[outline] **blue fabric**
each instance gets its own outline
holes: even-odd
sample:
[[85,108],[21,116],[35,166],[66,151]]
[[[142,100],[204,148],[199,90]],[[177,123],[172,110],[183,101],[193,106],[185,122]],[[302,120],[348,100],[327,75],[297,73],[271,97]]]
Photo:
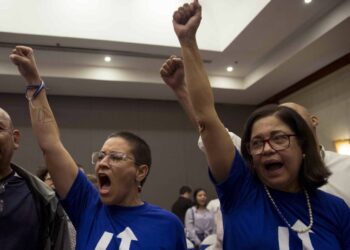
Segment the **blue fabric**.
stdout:
[[[122,248],[131,250],[142,249],[174,249],[178,250],[186,249],[184,230],[182,225],[178,218],[171,213],[156,206],[146,203],[140,206],[134,207],[107,206],[101,203],[97,190],[90,182],[80,171],[73,185],[66,198],[62,202],[65,209],[77,230],[77,249],[85,250],[94,249],[100,241],[103,235],[108,238],[105,249],[111,250],[120,249],[121,245],[130,247]],[[123,232],[131,237],[119,235]]]
[[[317,190],[309,193],[312,209],[314,221],[312,232],[299,234],[290,229],[280,217],[268,197],[261,182],[253,177],[240,154],[236,151],[235,157],[233,161],[228,179],[221,183],[216,183],[210,172],[211,178],[215,185],[222,206],[222,210],[224,225],[224,249],[289,249],[302,250],[306,246],[312,247],[304,249],[350,249],[350,209],[343,200],[330,194]],[[289,193],[277,191],[271,191],[272,196],[284,216],[292,227],[298,221],[305,225],[309,225],[309,218],[306,200],[304,192],[296,193]]]
[[32,194],[24,179],[14,174],[14,170],[11,175],[3,180],[2,183],[6,183],[4,192],[0,193],[0,198],[3,202],[3,210],[0,214],[0,249],[13,250],[37,250],[39,245],[39,229],[40,225],[38,211]]

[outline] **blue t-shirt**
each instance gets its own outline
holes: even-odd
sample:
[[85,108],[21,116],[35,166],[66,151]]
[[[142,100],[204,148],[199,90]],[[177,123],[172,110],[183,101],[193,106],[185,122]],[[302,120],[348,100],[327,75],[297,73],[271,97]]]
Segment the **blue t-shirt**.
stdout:
[[79,173],[72,187],[67,196],[62,202],[63,206],[68,214],[77,230],[77,244],[76,249],[86,250],[93,249],[103,250],[128,249],[132,250],[141,249],[172,249],[181,250],[186,249],[185,239],[183,226],[176,216],[169,212],[156,206],[146,203],[142,205],[134,207],[108,206],[103,204],[100,200],[97,190],[90,182],[80,170]]
[[[216,186],[217,192],[221,203],[224,225],[224,249],[267,249],[271,250],[278,249],[291,249],[295,250],[310,249],[328,249],[350,249],[350,209],[343,200],[332,195],[319,190],[311,191],[309,193],[313,216],[314,223],[311,231],[301,234],[291,230],[281,218],[267,195],[263,185],[260,181],[253,177],[250,171],[238,151],[236,151],[234,160],[232,164],[229,176],[223,183],[216,183],[212,175],[210,174],[213,182]],[[290,193],[272,190],[271,194],[281,212],[291,226],[297,228],[305,228],[310,222],[307,204],[304,192],[296,193]]]

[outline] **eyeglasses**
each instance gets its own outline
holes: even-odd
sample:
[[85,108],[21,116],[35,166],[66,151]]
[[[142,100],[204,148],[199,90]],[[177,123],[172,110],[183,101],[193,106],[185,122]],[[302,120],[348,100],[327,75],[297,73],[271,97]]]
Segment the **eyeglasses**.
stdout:
[[293,134],[288,134],[280,133],[278,134],[272,135],[270,138],[266,139],[256,138],[247,143],[247,146],[246,144],[248,150],[251,155],[258,155],[262,153],[263,153],[265,145],[267,142],[270,146],[270,147],[276,151],[279,151],[287,149],[290,145],[290,137],[293,136],[297,136]]
[[128,154],[122,152],[118,152],[112,151],[106,154],[106,153],[102,151],[97,151],[99,152],[93,152],[92,155],[92,164],[94,165],[98,163],[103,160],[107,155],[108,159],[108,164],[112,165],[116,165],[122,161],[125,161],[130,160],[134,162],[136,164],[135,160],[131,157],[127,155]]

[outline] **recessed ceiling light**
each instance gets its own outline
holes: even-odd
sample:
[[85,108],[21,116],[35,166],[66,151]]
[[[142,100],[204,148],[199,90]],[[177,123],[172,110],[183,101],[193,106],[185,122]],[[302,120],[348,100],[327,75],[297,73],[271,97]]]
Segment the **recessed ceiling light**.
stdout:
[[105,56],[104,61],[106,62],[110,62],[111,61],[111,57],[109,56]]
[[308,4],[312,2],[312,0],[304,0],[304,3]]
[[225,69],[229,72],[231,72],[235,69],[231,66],[229,66]]

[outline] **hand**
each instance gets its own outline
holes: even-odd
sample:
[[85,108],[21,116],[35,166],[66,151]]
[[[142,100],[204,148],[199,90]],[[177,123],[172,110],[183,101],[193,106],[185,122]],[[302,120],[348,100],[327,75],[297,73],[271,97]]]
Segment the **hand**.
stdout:
[[29,85],[33,84],[37,84],[41,83],[42,80],[41,80],[35,60],[34,55],[32,48],[24,46],[16,46],[12,51],[12,52],[9,57],[12,62],[17,66],[20,73],[26,80]]
[[160,70],[160,74],[163,80],[168,86],[174,90],[178,89],[182,87],[185,87],[184,74],[184,68],[182,59],[173,55],[170,58],[165,61]]
[[177,11],[174,12],[173,17],[173,26],[176,34],[181,44],[182,43],[188,41],[195,40],[195,35],[201,21],[201,6],[198,1],[199,0],[195,0],[190,4],[185,4],[181,7],[179,7]]

